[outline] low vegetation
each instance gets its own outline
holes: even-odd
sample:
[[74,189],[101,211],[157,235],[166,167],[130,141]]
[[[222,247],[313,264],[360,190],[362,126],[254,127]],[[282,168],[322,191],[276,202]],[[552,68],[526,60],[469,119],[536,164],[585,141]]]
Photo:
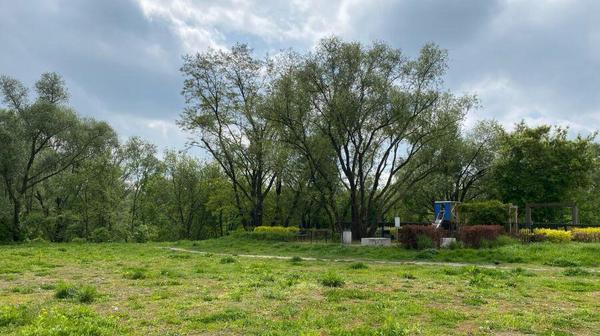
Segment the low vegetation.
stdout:
[[[273,335],[303,334],[308,335],[390,335],[585,334],[600,328],[598,256],[600,252],[600,243],[571,243],[566,244],[539,243],[524,245],[517,244],[486,249],[433,250],[432,260],[449,260],[467,262],[489,262],[496,259],[518,261],[520,264],[501,264],[499,269],[477,266],[386,264],[380,262],[413,259],[423,251],[400,249],[396,247],[344,247],[337,244],[319,244],[257,241],[222,238],[208,241],[179,243],[176,247],[209,251],[214,254],[169,251],[167,244],[29,244],[0,247],[0,335],[80,335],[84,330],[86,335],[182,335],[198,333],[218,334]],[[288,255],[294,259],[268,259],[221,255],[233,251],[241,253]],[[363,261],[333,262],[327,258],[355,258]]]

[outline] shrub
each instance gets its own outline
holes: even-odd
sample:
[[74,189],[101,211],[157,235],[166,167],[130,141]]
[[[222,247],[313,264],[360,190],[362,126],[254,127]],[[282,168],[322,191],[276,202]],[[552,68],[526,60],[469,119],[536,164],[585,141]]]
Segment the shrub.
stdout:
[[54,296],[59,299],[69,299],[74,297],[77,293],[77,289],[73,285],[66,283],[62,282],[58,284],[57,284],[55,289],[55,293]]
[[75,237],[71,239],[72,244],[73,243],[77,243],[79,244],[83,243],[85,243],[88,241],[84,238],[79,237]]
[[589,228],[576,228],[572,230],[572,238],[574,241],[585,242],[600,242],[600,227],[593,227]]
[[97,298],[98,294],[98,293],[95,287],[91,286],[86,286],[80,287],[75,296],[77,300],[81,303],[91,303]]
[[125,271],[123,275],[123,277],[127,279],[134,280],[142,279],[146,278],[146,271],[145,269],[137,268],[133,268]]
[[342,287],[345,283],[343,279],[338,275],[332,272],[327,272],[320,280],[320,281],[323,286],[330,287]]
[[505,204],[497,200],[489,200],[491,201],[486,201],[463,203],[459,205],[461,216],[465,225],[497,224],[504,224],[507,220],[507,212],[508,206]]
[[233,257],[231,256],[227,256],[220,259],[220,261],[221,264],[235,263],[236,261],[237,260]]
[[471,247],[478,248],[482,246],[482,243],[489,246],[489,242],[494,241],[501,235],[504,231],[503,227],[499,225],[475,225],[471,226],[461,226],[458,232],[459,238],[467,247]]
[[298,256],[293,256],[295,257],[290,258],[290,262],[294,263],[298,263],[303,261],[303,259],[302,258]]
[[426,249],[430,249],[436,247],[433,241],[429,236],[422,234],[421,234],[417,236],[417,249],[421,250]]
[[131,240],[137,243],[144,243],[148,241],[149,240],[150,232],[148,226],[144,225],[140,225],[135,228],[131,238]]
[[111,240],[111,234],[107,228],[102,227],[94,230],[91,234],[90,240],[95,243],[108,242]]
[[437,229],[432,225],[406,225],[401,227],[399,231],[399,239],[403,246],[407,248],[418,249],[420,248],[419,243],[425,244],[425,240],[423,236],[427,237],[433,246],[436,247],[439,245],[441,237],[446,233],[443,229]]
[[533,230],[534,235],[535,234],[539,234],[544,235],[547,239],[549,241],[555,243],[562,243],[571,241],[572,237],[571,233],[570,231],[551,229],[547,229],[539,228]]
[[293,233],[295,234],[299,232],[299,228],[297,227],[293,227],[273,226],[257,226],[259,227],[255,227],[253,231],[256,232],[280,233]]
[[35,238],[30,240],[30,243],[37,244],[44,244],[50,242],[42,237],[37,237]]
[[528,229],[521,229],[519,232],[519,237],[522,242],[543,242],[547,240],[546,236],[542,234],[537,234]]
[[354,270],[361,269],[367,269],[368,267],[365,263],[361,262],[357,262],[350,265],[351,270],[352,269],[356,269]]
[[565,270],[563,273],[566,276],[586,276],[592,274],[588,271],[587,271],[584,269],[576,267],[572,267]]

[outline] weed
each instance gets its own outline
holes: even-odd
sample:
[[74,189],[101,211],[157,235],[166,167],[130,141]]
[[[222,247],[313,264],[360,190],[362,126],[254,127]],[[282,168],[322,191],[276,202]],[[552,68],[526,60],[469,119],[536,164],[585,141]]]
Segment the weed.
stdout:
[[220,259],[220,261],[221,264],[226,264],[235,263],[236,261],[236,259],[232,256],[227,256]]
[[297,256],[292,256],[294,257],[290,258],[290,262],[295,263],[299,263],[303,261],[303,259],[301,257]]
[[77,290],[75,286],[74,285],[63,282],[57,284],[55,288],[55,292],[54,296],[59,299],[68,299],[73,298],[77,294]]
[[327,272],[320,280],[320,281],[323,286],[330,287],[340,287],[344,286],[345,282],[340,276],[332,272]]
[[147,276],[146,270],[141,268],[133,268],[126,270],[122,276],[126,279],[134,280],[145,279]]
[[350,269],[358,270],[363,269],[367,269],[368,267],[365,263],[361,262],[355,262],[357,263],[353,263],[350,265]]
[[96,288],[92,286],[88,285],[82,287],[77,290],[76,297],[77,301],[81,303],[87,303],[85,304],[92,303],[98,297],[98,293]]
[[568,276],[587,276],[591,274],[590,272],[578,267],[567,268],[563,273],[563,275]]

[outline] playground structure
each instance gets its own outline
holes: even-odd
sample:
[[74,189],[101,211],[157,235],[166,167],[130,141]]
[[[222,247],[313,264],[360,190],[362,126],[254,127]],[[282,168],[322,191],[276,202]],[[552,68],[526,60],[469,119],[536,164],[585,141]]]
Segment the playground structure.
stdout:
[[434,201],[434,211],[435,219],[433,223],[437,228],[441,227],[444,229],[451,231],[455,230],[460,222],[459,209],[460,202],[452,201]]

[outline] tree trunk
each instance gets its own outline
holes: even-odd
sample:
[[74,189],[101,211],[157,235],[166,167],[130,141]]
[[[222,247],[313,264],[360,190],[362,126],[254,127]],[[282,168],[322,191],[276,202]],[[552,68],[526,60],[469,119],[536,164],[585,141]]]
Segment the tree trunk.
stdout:
[[21,236],[20,223],[20,219],[21,205],[20,200],[14,198],[13,203],[13,218],[12,233],[12,237],[13,241],[20,241],[22,237]]

